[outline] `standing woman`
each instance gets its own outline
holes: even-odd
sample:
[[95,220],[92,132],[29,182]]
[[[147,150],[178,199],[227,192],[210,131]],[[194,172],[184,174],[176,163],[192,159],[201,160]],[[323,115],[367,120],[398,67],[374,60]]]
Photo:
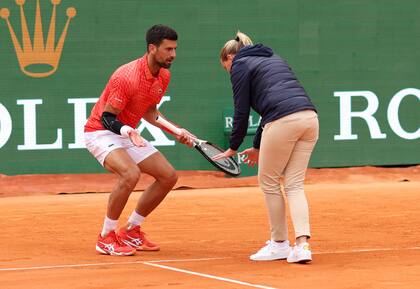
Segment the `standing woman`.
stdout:
[[[310,262],[312,258],[308,242],[310,235],[310,230],[308,206],[303,186],[306,171],[311,154],[318,138],[319,127],[316,110],[305,91],[284,59],[272,53],[272,49],[261,44],[254,45],[249,37],[239,31],[234,39],[227,41],[221,50],[220,57],[221,64],[230,74],[233,92],[234,104],[234,115],[233,128],[230,137],[230,148],[214,158],[218,159],[235,155],[247,132],[250,108],[254,109],[262,118],[253,142],[253,147],[247,149],[240,153],[246,155],[245,162],[252,166],[258,163],[259,167],[258,174],[259,185],[264,193],[271,229],[271,240],[267,241],[266,245],[250,257],[251,260],[265,261],[267,260],[284,259],[291,263],[303,263]],[[281,191],[280,178],[284,175],[284,189],[288,202],[295,232],[296,242],[291,249],[288,239],[288,232],[284,197]]]

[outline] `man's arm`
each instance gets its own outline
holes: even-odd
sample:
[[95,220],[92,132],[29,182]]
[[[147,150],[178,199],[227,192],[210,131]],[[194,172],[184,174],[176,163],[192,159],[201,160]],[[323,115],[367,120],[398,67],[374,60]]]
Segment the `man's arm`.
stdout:
[[106,105],[102,114],[101,118],[101,122],[104,127],[105,128],[117,134],[121,134],[121,128],[125,125],[116,119],[117,115],[122,111],[113,107],[109,104],[106,104]]
[[[163,118],[166,119],[163,115],[157,108],[158,107],[154,106],[149,108],[143,117],[146,121],[159,128],[175,136],[180,143],[185,144],[191,147],[193,145],[192,138],[196,138],[195,136],[185,129],[181,128],[182,134],[180,135],[176,135],[172,132],[167,129],[157,122],[156,120],[158,116]],[[175,126],[179,127],[178,125],[174,124]]]
[[106,129],[130,139],[133,144],[139,147],[144,146],[144,140],[139,134],[137,130],[131,127],[120,122],[116,117],[122,111],[114,107],[109,104],[106,104],[104,110],[102,114],[101,119],[102,124]]
[[155,105],[149,108],[143,116],[143,120],[144,119],[151,124],[162,129],[164,129],[160,124],[156,122],[156,118],[159,116],[163,116],[162,115]]

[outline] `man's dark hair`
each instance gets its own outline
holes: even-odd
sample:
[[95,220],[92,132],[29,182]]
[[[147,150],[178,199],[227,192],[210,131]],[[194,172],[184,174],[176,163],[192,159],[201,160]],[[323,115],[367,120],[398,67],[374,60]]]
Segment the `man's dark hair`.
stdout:
[[177,40],[178,36],[176,31],[173,29],[169,27],[164,25],[159,24],[153,26],[147,31],[146,36],[147,50],[150,43],[151,44],[158,46],[161,44],[164,39],[173,40]]

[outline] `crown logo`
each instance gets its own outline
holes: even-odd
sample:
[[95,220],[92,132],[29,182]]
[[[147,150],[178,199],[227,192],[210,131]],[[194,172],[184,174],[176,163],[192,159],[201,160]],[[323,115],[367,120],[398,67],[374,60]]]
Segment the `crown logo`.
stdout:
[[[25,74],[32,77],[39,78],[46,77],[53,74],[57,70],[61,56],[69,25],[70,21],[76,14],[76,10],[73,6],[66,9],[67,21],[56,46],[55,45],[56,23],[56,8],[61,2],[61,0],[50,0],[53,5],[48,34],[46,41],[44,43],[44,38],[40,4],[38,0],[36,4],[34,34],[33,43],[31,40],[24,9],[25,0],[15,0],[16,4],[20,6],[21,23],[22,39],[22,43],[20,43],[9,20],[10,12],[7,8],[0,9],[0,17],[4,19],[7,23],[19,63],[21,71]],[[29,69],[39,65],[43,68],[43,72],[37,72],[31,71]]]

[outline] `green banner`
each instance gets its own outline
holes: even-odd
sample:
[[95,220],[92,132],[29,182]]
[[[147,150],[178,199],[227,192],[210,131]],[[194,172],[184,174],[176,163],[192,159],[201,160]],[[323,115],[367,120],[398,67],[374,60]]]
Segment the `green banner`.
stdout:
[[[420,164],[420,55],[418,51],[420,44],[420,2],[413,0],[400,1],[384,0],[317,1],[305,0],[267,0],[221,1],[187,0],[148,1],[130,0],[125,1],[29,0],[0,0],[0,174],[59,173],[92,173],[105,171],[83,146],[83,128],[86,118],[114,70],[123,64],[142,56],[146,52],[145,33],[152,25],[160,23],[173,27],[179,34],[177,57],[171,69],[172,79],[167,92],[160,105],[161,111],[171,120],[188,129],[201,138],[226,147],[228,138],[226,122],[233,105],[229,76],[220,66],[218,57],[220,49],[239,29],[247,34],[257,43],[264,43],[288,61],[318,109],[320,122],[320,138],[310,163],[311,167],[338,167],[343,166]],[[140,124],[142,135],[149,140],[180,170],[213,169],[208,163],[188,148],[175,142],[172,137],[148,124]],[[240,150],[252,144],[252,128],[259,122],[258,115],[254,114],[250,124],[250,132]],[[253,174],[257,171],[244,169],[245,174]]]

